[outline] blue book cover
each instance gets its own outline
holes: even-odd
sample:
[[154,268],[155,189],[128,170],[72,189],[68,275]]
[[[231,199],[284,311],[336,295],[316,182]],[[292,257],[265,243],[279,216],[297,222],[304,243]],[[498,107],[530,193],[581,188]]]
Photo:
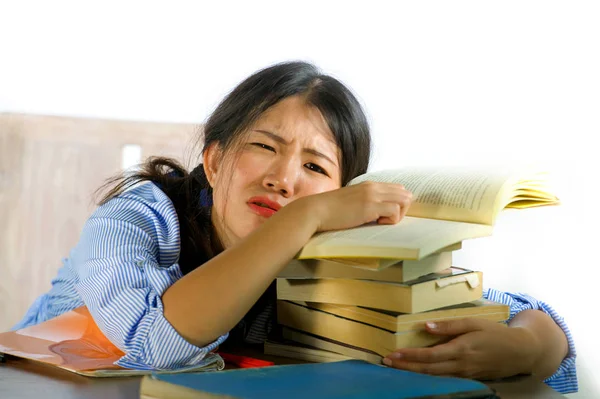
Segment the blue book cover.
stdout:
[[230,370],[210,373],[193,373],[166,375],[155,375],[144,378],[141,389],[142,397],[157,398],[172,398],[181,397],[182,392],[177,392],[177,387],[185,387],[195,391],[187,391],[186,398],[220,398],[258,399],[273,398],[299,399],[304,398],[316,399],[327,398],[373,398],[382,399],[451,398],[470,399],[497,398],[493,390],[481,382],[459,378],[433,376],[400,370],[373,364],[359,360],[348,360],[338,362],[290,365]]

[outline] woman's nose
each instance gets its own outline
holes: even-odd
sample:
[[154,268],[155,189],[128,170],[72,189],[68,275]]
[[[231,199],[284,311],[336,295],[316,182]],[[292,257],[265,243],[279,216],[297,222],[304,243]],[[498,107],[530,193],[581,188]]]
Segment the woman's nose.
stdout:
[[273,174],[268,176],[264,180],[264,185],[267,189],[278,192],[282,195],[286,197],[290,197],[293,193],[293,184],[290,183],[290,179],[286,177],[279,177]]
[[294,193],[294,189],[297,179],[297,172],[290,162],[284,162],[277,166],[277,168],[266,175],[263,181],[263,186],[269,190],[277,192],[286,197],[291,197]]

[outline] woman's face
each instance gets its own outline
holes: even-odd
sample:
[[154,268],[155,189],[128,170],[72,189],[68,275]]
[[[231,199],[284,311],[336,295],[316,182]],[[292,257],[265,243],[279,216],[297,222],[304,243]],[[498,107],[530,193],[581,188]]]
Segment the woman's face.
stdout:
[[301,197],[335,189],[341,187],[340,152],[326,122],[317,108],[306,104],[300,96],[294,96],[286,99],[269,108],[250,129],[236,148],[222,155],[218,146],[211,146],[205,151],[204,162],[206,173],[213,190],[212,220],[221,241],[226,249],[254,230],[280,208]]

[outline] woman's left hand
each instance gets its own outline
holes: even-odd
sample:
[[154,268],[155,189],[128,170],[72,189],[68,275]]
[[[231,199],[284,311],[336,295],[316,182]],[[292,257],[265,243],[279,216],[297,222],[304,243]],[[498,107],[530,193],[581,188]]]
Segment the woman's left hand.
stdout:
[[535,337],[526,328],[518,327],[508,327],[502,324],[482,319],[467,318],[458,320],[444,321],[426,324],[427,331],[436,335],[449,336],[450,341],[427,348],[405,348],[399,349],[389,355],[384,359],[384,363],[392,367],[417,372],[438,375],[445,375],[479,379],[496,379],[521,374],[530,374],[537,355],[538,346]]

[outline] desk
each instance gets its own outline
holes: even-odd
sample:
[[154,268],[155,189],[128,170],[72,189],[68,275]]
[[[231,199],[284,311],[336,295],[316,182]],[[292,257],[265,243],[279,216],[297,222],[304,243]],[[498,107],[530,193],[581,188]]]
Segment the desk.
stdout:
[[[5,399],[21,398],[26,399],[34,398],[51,399],[139,399],[140,377],[116,378],[93,378],[80,376],[54,367],[27,360],[9,357],[5,363],[0,363],[0,398]],[[529,377],[522,377],[498,382],[487,384],[495,389],[502,399],[529,399],[542,398],[547,399],[566,398],[541,382],[533,380]],[[284,359],[283,363],[293,363]]]

